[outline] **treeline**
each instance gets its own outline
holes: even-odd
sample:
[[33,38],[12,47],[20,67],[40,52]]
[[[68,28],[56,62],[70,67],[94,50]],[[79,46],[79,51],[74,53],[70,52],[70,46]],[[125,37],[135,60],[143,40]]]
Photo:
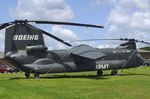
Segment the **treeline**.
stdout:
[[145,47],[141,48],[141,49],[150,51],[150,47]]

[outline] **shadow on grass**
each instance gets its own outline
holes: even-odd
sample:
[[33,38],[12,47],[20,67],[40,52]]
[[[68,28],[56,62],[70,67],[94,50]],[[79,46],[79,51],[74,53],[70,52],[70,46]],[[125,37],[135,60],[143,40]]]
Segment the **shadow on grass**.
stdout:
[[[49,75],[51,76],[47,75],[49,76],[43,76],[39,78],[42,79],[59,79],[68,78],[66,79],[75,78],[73,79],[78,78],[91,79],[98,80],[107,79],[109,79],[104,77],[104,76],[99,77],[95,75],[67,75],[63,74],[65,75]],[[14,78],[10,78],[10,80],[16,80],[23,79],[27,79],[24,77],[16,77]],[[31,79],[35,79],[32,77],[28,78]]]
[[121,72],[123,73],[119,73],[116,75],[106,74],[102,76],[150,76],[150,74],[139,73],[127,72]]
[[[95,75],[90,74],[92,75],[72,75],[66,74],[62,74],[60,75],[53,75],[41,76],[40,79],[59,79],[68,78],[66,79],[75,78],[73,79],[77,78],[92,79],[97,80],[110,79],[106,77],[109,76],[114,76],[109,74],[104,74],[103,76],[99,77]],[[150,76],[150,74],[140,74],[128,72],[123,72],[126,74],[119,74],[115,76]],[[15,78],[10,78],[10,80],[16,80],[23,79],[27,79],[24,77],[13,77]],[[34,77],[30,77],[29,79],[34,79]]]
[[79,78],[92,79],[99,80],[106,79],[108,79],[103,76],[99,77],[95,75],[67,75],[63,74],[65,75],[55,75],[42,77],[40,78],[44,78],[45,80],[45,78],[54,79],[66,78],[70,79],[68,78]]
[[138,76],[150,76],[150,74],[139,74],[133,73],[130,73],[126,74],[120,74],[117,76],[131,76],[129,75],[135,76],[133,75]]

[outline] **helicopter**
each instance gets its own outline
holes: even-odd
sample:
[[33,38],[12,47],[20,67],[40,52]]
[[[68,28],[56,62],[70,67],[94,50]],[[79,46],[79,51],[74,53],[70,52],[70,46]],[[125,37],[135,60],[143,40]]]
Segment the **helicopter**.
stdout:
[[[132,68],[140,66],[144,63],[144,60],[137,51],[136,48],[136,42],[139,42],[149,44],[148,42],[140,41],[133,39],[116,39],[118,40],[122,40],[126,41],[125,43],[121,44],[118,48],[112,49],[100,49],[92,47],[88,45],[83,44],[75,46],[73,46],[73,48],[71,43],[65,41],[60,38],[53,35],[30,24],[29,23],[29,22],[33,22],[39,24],[46,24],[67,25],[80,26],[89,27],[100,28],[104,28],[103,26],[87,24],[75,23],[66,22],[46,21],[24,20],[15,20],[15,21],[4,23],[0,25],[0,30],[6,28],[5,39],[5,46],[4,57],[5,61],[9,62],[22,71],[25,72],[25,78],[29,78],[31,73],[35,74],[34,75],[34,78],[38,79],[40,76],[40,74],[57,73],[73,72],[92,71],[97,71],[97,76],[102,76],[103,74],[103,70],[112,70],[111,74],[114,75],[118,74],[117,70],[120,69]],[[70,47],[72,47],[68,49],[62,50],[48,50],[44,42],[43,34],[44,34]]]

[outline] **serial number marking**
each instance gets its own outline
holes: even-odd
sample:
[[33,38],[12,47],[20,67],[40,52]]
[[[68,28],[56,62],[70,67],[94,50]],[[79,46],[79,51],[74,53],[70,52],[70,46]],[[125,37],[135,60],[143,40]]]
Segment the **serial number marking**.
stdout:
[[109,68],[109,64],[97,64],[96,67],[96,69],[108,69]]
[[114,54],[119,53],[130,53],[132,51],[128,50],[118,51],[120,50],[116,51],[113,51]]

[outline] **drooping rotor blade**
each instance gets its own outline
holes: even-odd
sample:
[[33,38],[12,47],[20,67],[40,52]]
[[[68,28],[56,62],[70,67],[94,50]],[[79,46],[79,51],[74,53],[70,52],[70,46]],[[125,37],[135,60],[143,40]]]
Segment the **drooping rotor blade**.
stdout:
[[143,40],[131,39],[126,39],[128,38],[122,39],[122,38],[119,40],[128,41],[140,42],[141,43],[150,45],[150,43],[148,42],[143,41]]
[[27,21],[30,22],[34,22],[38,24],[51,24],[62,25],[66,25],[79,26],[87,27],[100,28],[105,28],[103,26],[97,25],[88,24],[76,23],[68,22],[64,22],[50,21],[38,21],[34,20],[36,21]]
[[103,26],[97,25],[87,24],[77,23],[69,22],[65,22],[51,21],[44,21],[30,20],[14,20],[16,21],[6,23],[0,24],[0,30],[6,27],[16,23],[21,23],[19,24],[23,23],[24,24],[28,22],[34,22],[38,24],[49,24],[62,25],[66,25],[79,26],[87,27],[100,28],[105,28]]
[[0,24],[0,30],[5,28],[15,23],[13,22],[10,22],[6,23]]
[[67,42],[81,42],[84,41],[82,42],[87,41],[94,41],[107,40],[121,40],[119,39],[87,39],[83,40],[79,40],[69,41]]
[[25,24],[29,21],[25,20],[15,20],[15,21],[4,23],[0,24],[0,30],[14,24]]
[[94,41],[107,40],[116,40],[127,41],[140,42],[141,43],[150,45],[150,42],[146,42],[142,40],[142,41],[135,39],[121,38],[119,39],[90,39],[80,40],[68,41],[69,42],[83,42],[90,41]]
[[150,45],[150,42],[141,41],[137,41],[148,45]]
[[47,32],[42,30],[42,33],[58,41],[68,46],[73,46],[67,42],[66,42],[63,40]]

